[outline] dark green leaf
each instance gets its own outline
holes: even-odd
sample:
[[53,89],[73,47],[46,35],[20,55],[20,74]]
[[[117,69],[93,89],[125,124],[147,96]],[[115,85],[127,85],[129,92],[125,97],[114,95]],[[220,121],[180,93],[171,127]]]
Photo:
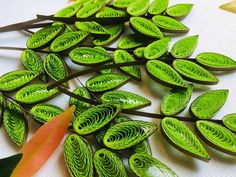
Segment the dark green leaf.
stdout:
[[154,15],[162,14],[166,9],[169,3],[169,0],[153,0],[153,1],[149,7],[148,12],[149,14]]
[[147,12],[149,5],[150,0],[136,0],[134,1],[130,4],[129,5],[127,8],[127,12],[132,16],[139,16],[143,15]]
[[5,101],[2,95],[0,93],[0,128],[2,124],[3,112],[4,114]]
[[123,49],[130,49],[138,47],[143,45],[147,42],[145,38],[145,40],[141,38],[140,37],[139,35],[135,34],[131,34],[124,36],[119,40],[118,44],[118,48]]
[[234,113],[226,115],[223,117],[223,124],[229,129],[235,132],[236,132],[236,114]]
[[139,47],[134,50],[134,54],[137,58],[142,59],[144,58],[144,55],[145,47]]
[[187,16],[190,12],[192,10],[193,4],[178,4],[174,5],[170,7],[166,10],[166,14],[172,17],[179,18],[181,18]]

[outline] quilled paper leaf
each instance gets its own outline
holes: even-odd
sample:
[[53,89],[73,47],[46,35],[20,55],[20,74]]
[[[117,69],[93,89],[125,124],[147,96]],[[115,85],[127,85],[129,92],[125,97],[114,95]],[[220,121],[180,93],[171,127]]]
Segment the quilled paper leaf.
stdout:
[[157,15],[152,18],[153,23],[157,25],[163,32],[173,33],[177,34],[175,33],[187,33],[189,30],[189,28],[184,25],[180,22],[170,17],[165,16],[161,15]]
[[105,7],[101,10],[103,11],[98,12],[96,15],[97,18],[105,18],[120,17],[125,17],[127,16],[127,12],[126,11],[118,10],[108,7]]
[[114,123],[110,123],[108,124],[102,128],[98,131],[96,132],[95,137],[98,142],[102,145],[103,145],[103,139],[107,131],[113,124]]
[[68,32],[61,35],[55,39],[52,43],[50,47],[50,50],[53,52],[58,52],[67,51],[73,48],[77,45],[84,41],[88,36],[89,34],[88,32],[78,31],[74,32]]
[[4,128],[5,128],[7,133],[11,139],[17,146],[22,147],[22,146],[24,142],[27,131],[27,126],[24,114],[21,110],[18,104],[14,102],[15,103],[12,102],[8,103],[5,109],[3,117],[3,122]]
[[115,7],[120,8],[127,8],[130,4],[134,2],[134,0],[116,0],[111,4]]
[[125,122],[133,120],[129,117],[124,115],[120,115],[116,118],[116,122],[117,124]]
[[187,87],[185,82],[179,74],[171,67],[167,64],[161,61],[155,60],[149,60],[146,64],[146,69],[148,74],[151,78],[164,85],[171,87],[182,89],[186,89]]
[[164,115],[168,116],[172,116],[177,114],[184,110],[186,107],[191,97],[192,92],[193,90],[193,86],[191,85],[189,85],[187,90],[185,90],[171,89],[164,97],[161,102],[161,111]]
[[0,95],[0,128],[2,124],[3,112],[4,114],[5,101],[1,94]]
[[149,37],[154,38],[158,38],[156,39],[163,38],[163,35],[160,30],[154,23],[147,19],[142,17],[131,17],[130,20],[130,25],[131,29],[135,32],[140,33]]
[[154,124],[150,122],[140,121],[127,121],[129,122],[125,122],[117,124],[116,124],[109,129],[105,135],[103,142],[104,142],[104,145],[112,149],[119,150],[128,148],[137,144],[143,141],[153,134],[157,129],[157,125]]
[[154,42],[150,44],[145,48],[144,53],[144,57],[147,59],[157,59],[162,56],[167,52],[169,44],[171,40],[170,36],[165,38],[161,39]]
[[65,27],[63,26],[65,25],[55,25],[53,26],[45,27],[42,29],[31,35],[27,41],[27,47],[30,49],[42,49],[48,46],[54,39],[55,38],[63,32]]
[[12,71],[1,76],[0,79],[0,90],[3,91],[12,91],[17,89],[23,86],[31,81],[36,78],[39,74],[37,71],[21,70],[15,70],[17,71]]
[[236,13],[236,1],[234,0],[230,2],[222,5],[220,7],[221,9]]
[[146,41],[139,36],[140,35],[134,34],[131,34],[124,36],[119,40],[118,44],[118,48],[123,49],[130,49],[138,47],[143,45],[148,41]]
[[205,67],[210,70],[231,70],[236,69],[236,61],[224,55],[212,52],[205,52],[198,54],[196,57],[197,62],[199,63]]
[[63,111],[64,110],[59,107],[54,105],[49,104],[45,104],[46,103],[42,104],[38,104],[32,107],[30,111],[30,112],[35,120],[41,123],[45,123],[52,119],[54,117],[62,113]]
[[91,16],[97,12],[102,8],[103,4],[104,3],[102,3],[98,1],[99,2],[94,2],[86,4],[77,12],[76,17],[79,18],[86,18]]
[[[98,73],[103,74],[112,74],[114,70],[113,68],[108,68],[110,69],[104,69],[99,71]],[[109,63],[107,63],[104,65],[114,64],[113,61]]]
[[75,131],[76,132],[81,135],[86,135],[95,132],[100,129],[106,125],[111,121],[119,114],[122,109],[122,108],[121,104],[117,102],[118,103],[112,102],[114,103],[107,103],[92,107],[82,113],[78,116],[76,118],[73,123],[73,127]]
[[198,35],[194,35],[196,36],[190,36],[182,39],[176,42],[173,46],[171,50],[171,53],[173,57],[178,58],[186,58],[192,55],[192,54],[197,46],[198,40]]
[[149,7],[148,12],[149,14],[154,15],[162,14],[166,9],[169,3],[169,0],[153,0],[153,1]]
[[89,32],[95,35],[102,35],[107,36],[111,35],[108,33],[110,32],[106,30],[106,29],[96,22],[92,21],[86,21],[82,22],[76,22],[75,24],[76,28],[82,31]]
[[[92,106],[88,103],[84,102],[72,97],[71,96],[69,100],[69,104],[70,106],[74,105],[76,107],[74,113],[75,116],[77,116],[86,110],[90,107]],[[86,89],[87,88],[82,87],[78,87],[72,92],[75,94],[81,96],[85,98],[90,99],[90,95]]]
[[182,59],[176,59],[175,61],[174,59],[173,65],[174,69],[185,79],[195,83],[206,84],[213,85],[218,83],[219,81],[217,77],[212,74],[208,71],[197,64],[191,61]]
[[132,155],[129,160],[129,164],[132,170],[137,176],[142,177],[159,177],[157,176],[164,177],[177,177],[177,176],[171,169],[161,162],[154,158],[145,154],[142,154],[136,153]]
[[196,122],[196,127],[198,131],[198,133],[202,136],[203,140],[213,147],[225,153],[236,156],[236,135],[226,128],[220,125],[213,122],[201,120],[200,120]]
[[149,5],[150,0],[136,0],[132,2],[127,8],[127,12],[132,16],[139,16],[143,15],[147,12]]
[[110,102],[121,102],[123,107],[123,109],[139,109],[150,105],[151,103],[150,101],[143,97],[134,93],[120,90],[117,90],[113,91],[107,92],[102,95],[101,99],[103,103]]
[[129,81],[130,77],[124,75],[118,74],[100,74],[95,76],[94,76],[87,80],[86,82],[86,86],[90,91],[95,92],[101,92],[110,90],[118,88],[125,84]]
[[71,58],[72,62],[76,63],[80,65],[86,65],[84,66],[95,65],[102,64],[110,62],[112,59],[110,55],[107,51],[104,51],[99,49],[88,47],[79,47],[73,50],[69,53],[69,57]]
[[[44,68],[46,72],[53,80],[57,81],[62,79],[68,75],[67,69],[65,64],[64,62],[57,54],[51,53],[45,57],[43,62]],[[66,84],[67,86],[67,83]]]
[[37,53],[32,50],[28,49],[27,49],[23,51],[21,55],[21,59],[23,66],[27,69],[32,71],[36,71],[42,74],[43,74],[40,78],[44,81],[46,82],[47,80],[47,78],[45,74],[44,75],[43,63],[40,57]]
[[229,129],[235,132],[236,132],[236,115],[234,112],[233,114],[229,114],[224,116],[223,119],[223,124]]
[[68,171],[70,172],[71,177],[92,177],[94,176],[93,171],[93,163],[92,150],[89,144],[86,139],[83,138],[76,134],[70,134],[66,139],[64,143],[64,156]]
[[174,5],[170,7],[166,10],[166,14],[172,17],[179,18],[181,18],[187,16],[192,9],[193,5],[194,4],[178,4]]
[[2,159],[0,159],[0,169],[1,173],[0,176],[3,177],[10,177],[12,172],[21,159],[22,158],[22,154],[20,154],[22,153],[18,154]]
[[114,153],[104,148],[95,152],[94,157],[94,165],[97,173],[99,177],[128,177],[125,167],[121,159]]
[[75,15],[82,6],[82,3],[80,2],[76,3],[75,3],[60,10],[56,13],[55,13],[54,17],[71,17]]
[[134,54],[137,58],[141,59],[145,57],[144,56],[145,47],[139,47],[134,50]]
[[209,156],[208,154],[201,143],[194,134],[185,124],[178,120],[179,119],[169,117],[165,117],[161,122],[161,129],[163,134],[167,139],[171,145],[183,152],[189,155],[200,159],[206,161],[208,161],[210,157]]
[[[116,64],[130,62],[135,61],[135,60],[127,51],[123,50],[117,50],[114,52],[114,56],[113,59]],[[120,67],[119,69],[126,74],[137,80],[141,80],[141,73],[140,66],[136,66],[138,65],[134,66],[128,66]]]
[[16,93],[15,98],[16,100],[22,103],[29,104],[33,104],[47,100],[55,96],[58,92],[59,91],[55,88],[56,89],[47,90],[47,84],[33,84],[28,86],[27,86],[23,88]]
[[226,101],[228,96],[228,90],[224,89],[220,90],[213,90],[206,92],[195,99],[192,103],[190,108],[190,112],[196,117],[202,119],[209,119],[211,118],[219,111]]
[[124,29],[124,25],[112,25],[114,26],[109,26],[104,28],[110,33],[110,36],[108,37],[101,38],[101,37],[94,39],[93,42],[94,45],[102,46],[103,45],[107,45],[109,44],[118,38],[122,33]]

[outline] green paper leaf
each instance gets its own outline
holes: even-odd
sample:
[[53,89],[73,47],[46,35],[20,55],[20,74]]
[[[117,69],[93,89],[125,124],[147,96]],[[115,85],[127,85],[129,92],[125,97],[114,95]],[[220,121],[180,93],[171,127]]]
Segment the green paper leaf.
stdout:
[[206,68],[210,70],[231,70],[236,69],[236,61],[224,55],[212,52],[205,52],[198,54],[196,57],[197,62],[204,66]]
[[76,22],[75,24],[76,28],[82,31],[91,33],[95,35],[97,35],[110,36],[109,31],[106,30],[106,29],[96,22],[92,21],[86,21],[82,22]]
[[104,142],[104,145],[112,149],[117,150],[126,149],[138,144],[146,139],[154,133],[157,129],[157,125],[154,124],[150,122],[140,121],[127,121],[129,122],[125,122],[117,124],[116,124],[109,129],[105,135],[103,142]]
[[134,1],[130,4],[129,5],[127,8],[127,12],[132,16],[139,16],[143,15],[147,12],[149,5],[150,0],[136,0]]
[[191,97],[193,89],[193,86],[191,85],[189,85],[187,90],[185,90],[171,89],[163,98],[161,102],[161,111],[164,115],[168,116],[172,116],[177,114],[184,110],[186,108],[189,101]]
[[208,161],[210,158],[204,147],[191,130],[184,124],[180,121],[178,119],[169,117],[165,117],[161,122],[161,129],[163,134],[167,139],[169,143],[182,152],[199,159],[206,161]]
[[228,96],[228,91],[227,89],[223,89],[221,90],[212,90],[204,93],[196,98],[192,103],[190,109],[191,114],[192,114],[196,117],[202,119],[209,119],[213,117],[222,107],[226,101]]
[[139,35],[135,34],[131,34],[124,36],[119,40],[118,44],[118,48],[123,49],[132,49],[143,45],[146,44],[147,41],[141,38],[140,37]]
[[198,42],[198,35],[194,35],[196,36],[192,36],[186,37],[176,42],[171,49],[171,53],[173,57],[178,58],[186,58],[192,55],[192,54],[195,50],[197,46]]
[[187,87],[186,83],[185,82],[179,74],[171,67],[167,64],[161,61],[155,60],[150,60],[146,63],[146,67],[147,73],[151,78],[160,83],[169,87],[172,87],[182,89],[186,89]]
[[134,50],[134,54],[137,58],[142,59],[144,58],[144,55],[145,47],[139,47]]
[[117,115],[121,112],[122,108],[121,104],[117,102],[116,103],[112,102],[114,103],[106,103],[96,106],[90,108],[82,113],[74,119],[73,125],[74,131],[81,135],[86,135],[95,132],[103,127],[113,120]]
[[30,111],[30,112],[35,120],[39,122],[40,123],[45,123],[47,122],[56,116],[62,113],[63,111],[64,110],[59,107],[58,106],[44,103],[42,104],[38,104],[32,107]]
[[110,90],[119,88],[120,87],[125,84],[129,81],[130,77],[124,75],[118,74],[101,74],[94,76],[87,80],[86,82],[86,86],[90,91],[95,92],[101,92]]
[[164,177],[177,177],[177,176],[171,169],[161,162],[154,158],[150,156],[143,154],[136,153],[132,155],[129,160],[129,165],[134,173],[138,176],[141,177],[159,177],[157,176]]
[[2,124],[3,112],[4,114],[5,101],[2,95],[1,96],[1,91],[0,94],[0,128]]
[[148,12],[149,14],[154,15],[162,14],[166,9],[168,7],[169,1],[170,0],[153,0],[153,1],[149,7]]
[[102,177],[128,177],[125,167],[121,159],[114,153],[104,148],[95,152],[94,157],[94,165],[98,176]]
[[71,17],[75,15],[82,6],[82,3],[80,2],[76,3],[75,3],[64,8],[55,13],[54,17],[65,17],[63,18],[67,17]]
[[79,18],[86,18],[91,16],[98,12],[102,7],[103,7],[104,3],[103,1],[95,1],[97,2],[84,3],[82,8],[77,12],[76,17]]
[[182,18],[188,15],[192,9],[193,5],[194,4],[178,4],[174,5],[170,7],[166,10],[166,14],[169,16],[176,18]]
[[127,8],[130,4],[134,2],[134,0],[114,0],[116,1],[112,2],[112,4],[114,7],[121,8]]
[[36,71],[22,70],[15,70],[17,71],[12,71],[1,76],[0,79],[0,90],[3,91],[13,91],[20,88],[28,83],[37,77],[40,74]]
[[56,88],[49,90],[47,90],[47,84],[34,84],[27,86],[18,91],[15,96],[16,101],[19,101],[20,103],[29,104],[33,104],[44,101],[48,100],[54,97],[58,93],[58,89]]
[[197,64],[191,61],[182,59],[176,59],[175,61],[174,59],[173,65],[174,69],[185,79],[192,82],[202,84],[213,85],[218,83],[219,81],[217,77],[212,74],[208,71]]
[[226,115],[223,117],[223,123],[226,127],[232,131],[236,132],[236,114],[234,113]]
[[151,103],[150,101],[143,97],[134,93],[120,90],[115,90],[117,91],[112,91],[104,93],[101,98],[101,99],[103,103],[110,102],[121,102],[123,107],[123,109],[139,109],[150,105]]
[[76,134],[70,134],[66,139],[64,143],[64,156],[68,171],[70,172],[71,177],[92,177],[94,176],[93,163],[93,159],[92,150],[89,144],[86,139],[83,138]]
[[127,12],[126,11],[118,10],[114,9],[110,7],[105,7],[100,11],[96,14],[97,19],[98,18],[106,18],[121,17],[125,17],[127,16]]
[[213,122],[201,120],[200,120],[196,122],[196,128],[198,132],[202,137],[204,141],[205,141],[214,148],[228,154],[236,156],[236,135],[226,128],[220,125]]

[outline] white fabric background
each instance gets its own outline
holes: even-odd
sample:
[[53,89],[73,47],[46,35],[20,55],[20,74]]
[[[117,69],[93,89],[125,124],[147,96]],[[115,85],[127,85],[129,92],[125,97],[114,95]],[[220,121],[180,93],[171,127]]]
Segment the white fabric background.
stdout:
[[[200,34],[199,44],[193,56],[200,52],[211,51],[222,53],[236,59],[236,14],[220,10],[218,6],[223,3],[225,3],[229,0],[170,0],[170,4],[185,3],[195,3],[194,7],[190,15],[182,21],[191,29],[188,35]],[[150,139],[154,156],[169,166],[181,177],[234,177],[236,176],[236,158],[219,152],[207,146],[205,146],[211,157],[211,161],[207,163],[196,159],[191,158],[176,150],[170,146],[158,131]],[[69,3],[65,0],[41,0],[37,1],[33,0],[1,0],[0,13],[0,26],[35,18],[35,14],[52,14]],[[229,72],[217,74],[220,80],[219,84],[215,86],[203,87],[196,89],[192,97],[191,101],[204,91],[208,89],[227,88],[230,90],[228,100],[223,108],[216,116],[216,118],[221,118],[226,114],[236,112],[236,72]],[[144,79],[142,83],[133,82],[122,87],[122,89],[133,91],[137,93],[143,94],[148,98],[152,100],[152,105],[142,110],[150,112],[159,112],[159,103],[164,91],[162,87],[144,76]],[[64,163],[62,149],[62,144],[47,162],[34,177],[65,177],[69,176]],[[20,52],[10,51],[4,51],[0,50],[0,75],[13,70],[20,68]],[[11,32],[7,33],[0,33],[0,46],[14,46],[25,47],[25,42],[27,37],[24,33],[18,32]],[[2,158],[16,153],[18,149],[15,146],[8,138],[5,131],[1,127],[0,132],[0,158]],[[64,108],[67,106],[68,96],[62,96],[51,101]],[[30,120],[29,129],[29,139],[39,126]],[[178,39],[179,38],[173,38],[172,43]],[[188,115],[187,111],[180,115]],[[158,123],[158,120],[150,119],[152,121]],[[85,82],[85,77],[81,79]],[[75,66],[73,68],[81,69]],[[140,118],[144,120],[147,118]],[[138,116],[136,119],[140,119]]]

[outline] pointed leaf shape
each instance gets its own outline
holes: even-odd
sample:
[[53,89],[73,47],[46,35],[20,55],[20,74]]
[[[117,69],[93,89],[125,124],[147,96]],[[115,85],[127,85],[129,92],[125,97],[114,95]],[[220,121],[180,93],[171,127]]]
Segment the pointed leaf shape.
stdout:
[[[43,62],[44,68],[46,72],[53,80],[58,81],[66,77],[68,74],[66,65],[62,59],[57,54],[51,53],[45,57]],[[67,85],[67,83],[64,84]]]
[[2,159],[0,159],[0,168],[1,174],[0,172],[0,177],[10,177],[12,172],[21,159],[22,158],[22,154],[20,154],[22,153],[18,154]]
[[110,35],[111,36],[102,38],[100,37],[93,40],[93,44],[96,45],[100,46],[107,45],[114,41],[115,40],[121,35],[124,30],[124,25],[114,25],[110,26],[104,28],[109,32]]
[[75,3],[64,8],[55,13],[54,17],[71,17],[75,15],[82,6],[82,3],[80,2],[76,3]]
[[221,90],[212,90],[204,93],[195,99],[192,103],[190,109],[191,114],[192,114],[196,117],[202,119],[209,119],[213,117],[222,107],[226,101],[228,96],[228,91],[227,89],[223,89]]
[[177,176],[171,169],[161,162],[154,158],[150,156],[143,154],[136,153],[132,155],[129,160],[129,165],[134,173],[138,176],[141,177],[159,177],[157,176],[164,177],[177,177]]
[[46,82],[47,80],[47,78],[45,74],[44,75],[43,63],[40,57],[37,53],[32,50],[28,49],[27,49],[23,51],[21,55],[21,60],[24,67],[29,70],[33,71],[37,71],[37,72],[42,74],[41,79],[41,80]]
[[118,44],[118,48],[123,49],[130,49],[138,47],[143,45],[146,44],[147,41],[141,38],[140,37],[139,35],[135,34],[130,34],[125,36],[124,36],[119,40]]
[[236,13],[236,1],[234,0],[230,2],[222,5],[220,7],[221,9]]
[[68,32],[63,34],[59,36],[52,42],[50,46],[50,50],[53,52],[57,52],[68,51],[72,49],[79,44],[85,40],[86,40],[89,35],[89,33],[87,32],[81,31],[78,31],[74,32]]
[[186,108],[189,101],[191,97],[193,89],[193,86],[191,85],[189,85],[187,90],[185,90],[171,89],[163,98],[161,102],[161,111],[164,115],[168,116],[172,116],[177,114],[184,110]]
[[111,4],[115,7],[120,8],[127,8],[130,4],[134,2],[134,0],[116,0]]
[[165,11],[168,6],[169,2],[169,0],[153,0],[150,6],[149,5],[148,13],[152,15],[156,15],[161,14]]
[[223,124],[229,129],[235,132],[236,132],[236,114],[234,113],[226,115],[223,117]]
[[160,30],[154,23],[147,19],[142,17],[131,17],[130,20],[130,26],[131,28],[134,32],[142,34],[152,38],[158,38],[156,39],[163,38],[163,35]]
[[163,32],[173,33],[177,34],[175,33],[187,33],[189,30],[189,28],[185,26],[185,25],[178,21],[170,17],[165,16],[161,15],[157,15],[152,18],[153,23],[157,25]]
[[92,2],[85,4],[83,4],[83,7],[77,12],[76,17],[79,18],[85,18],[89,17],[93,15],[101,9],[104,4],[105,3],[101,3],[100,1],[94,1],[96,2]]
[[200,120],[196,122],[196,128],[199,134],[200,135],[201,135],[204,141],[205,141],[214,148],[228,154],[236,156],[236,135],[226,128],[220,125],[213,122],[201,120]]
[[202,84],[206,84],[213,85],[218,83],[219,81],[217,77],[212,74],[208,71],[197,64],[191,61],[182,59],[176,59],[175,61],[174,59],[173,65],[174,69],[185,79],[192,82]]
[[53,97],[58,93],[58,89],[56,88],[49,90],[47,90],[47,84],[34,84],[27,86],[23,88],[16,93],[15,98],[16,100],[22,103],[29,104],[33,104],[47,100],[51,99]]
[[1,94],[0,92],[0,128],[2,124],[3,112],[4,114],[5,101],[2,95]]
[[146,67],[147,73],[151,78],[164,85],[171,87],[182,89],[186,89],[187,87],[186,83],[185,82],[179,74],[171,67],[167,64],[161,61],[155,60],[150,60],[146,63]]
[[144,55],[145,47],[139,47],[134,50],[134,54],[137,58],[142,59],[144,58]]
[[37,131],[30,140],[30,141],[25,144],[19,152],[23,153],[23,157],[20,162],[14,170],[11,176],[12,177],[30,177],[36,172],[40,169],[40,168],[49,158],[56,149],[60,143],[64,136],[67,131],[67,127],[68,129],[73,114],[74,108],[75,107],[72,107],[67,110],[61,114],[57,116],[39,128]]
[[26,44],[29,49],[42,49],[46,47],[59,35],[64,31],[64,25],[53,25],[55,26],[51,26],[45,27],[33,34],[28,39]]
[[144,57],[147,59],[157,59],[162,56],[167,52],[169,44],[171,40],[171,38],[169,37],[167,37],[156,41],[152,43],[147,46],[146,47],[144,51]]
[[85,32],[89,32],[96,35],[103,35],[107,36],[111,35],[108,33],[110,32],[106,30],[106,29],[96,22],[92,21],[85,21],[83,22],[76,22],[75,24],[76,28],[80,30]]
[[128,177],[125,167],[122,161],[118,155],[104,148],[95,152],[94,157],[94,165],[98,176],[111,177]]
[[192,9],[193,5],[194,4],[178,4],[174,5],[170,7],[166,10],[166,14],[169,16],[176,18],[182,18],[188,15]]
[[101,92],[110,90],[118,88],[125,84],[129,81],[130,77],[124,75],[118,74],[100,74],[93,77],[92,77],[86,81],[86,86],[90,91],[95,92]]
[[89,143],[88,143],[86,139],[83,138],[76,134],[70,134],[66,139],[64,143],[64,156],[68,171],[70,172],[71,177],[92,177],[94,176],[93,171],[93,163],[92,150]]
[[129,122],[125,122],[117,124],[116,124],[109,129],[105,135],[103,142],[104,142],[104,145],[112,149],[117,150],[125,149],[135,145],[143,141],[153,134],[157,129],[157,125],[154,124],[150,122],[140,121],[127,121]]
[[112,102],[114,103],[106,103],[96,106],[90,108],[82,113],[76,117],[73,123],[73,125],[74,131],[81,135],[86,135],[95,132],[103,127],[113,120],[121,111],[122,110],[122,106],[121,103],[117,102]]
[[[69,100],[69,104],[70,106],[74,105],[75,106],[75,110],[74,112],[75,116],[77,116],[86,110],[90,107],[91,107],[91,104],[84,102],[72,97],[71,96]],[[75,94],[83,97],[89,99],[91,98],[89,93],[86,88],[82,87],[78,87],[72,92]]]
[[171,53],[173,57],[178,58],[186,58],[192,55],[192,54],[195,50],[197,46],[198,40],[198,35],[194,35],[196,36],[190,36],[182,39],[176,42],[171,49]]
[[161,129],[163,134],[167,139],[169,143],[182,152],[199,159],[206,161],[208,161],[210,158],[204,147],[194,134],[185,124],[178,120],[179,119],[169,117],[165,117],[161,122]]
[[99,18],[106,18],[121,17],[125,17],[127,16],[127,12],[126,11],[118,10],[114,9],[110,7],[104,7],[101,11],[96,14],[96,17]]
[[27,132],[27,124],[24,113],[22,111],[18,104],[14,102],[9,102],[11,103],[8,103],[5,109],[3,116],[3,124],[5,129],[7,133],[11,139],[17,146],[22,147],[23,144],[25,140]]
[[149,5],[150,0],[136,0],[132,2],[127,8],[127,12],[132,16],[139,16],[143,15],[147,12]]
[[44,103],[42,104],[38,104],[32,107],[30,111],[30,112],[35,120],[41,123],[45,123],[49,121],[54,117],[62,113],[63,111],[64,110],[59,107],[54,105]]
[[123,109],[139,109],[150,105],[152,103],[149,100],[137,94],[130,92],[119,90],[115,90],[117,91],[112,91],[104,93],[101,98],[101,99],[103,103],[110,102],[122,102]]
[[206,68],[210,70],[231,70],[236,69],[236,61],[224,55],[212,52],[205,52],[198,54],[196,57],[197,62],[204,66]]
[[13,91],[19,88],[20,88],[28,83],[37,77],[40,74],[36,71],[22,70],[15,70],[17,71],[12,71],[1,76],[0,79],[0,90],[3,91]]
[[[114,58],[113,56],[114,63],[118,64],[121,63],[125,63],[135,61],[135,60],[127,51],[123,50],[116,50],[114,53]],[[141,80],[141,73],[140,66],[136,66],[138,65],[134,66],[128,66],[120,67],[119,69],[126,74],[137,80]]]
[[111,61],[111,57],[109,53],[106,51],[100,50],[95,48],[87,47],[78,47],[70,52],[69,55],[72,61],[72,62],[76,63],[80,65],[84,65],[86,66],[102,64],[107,63]]

